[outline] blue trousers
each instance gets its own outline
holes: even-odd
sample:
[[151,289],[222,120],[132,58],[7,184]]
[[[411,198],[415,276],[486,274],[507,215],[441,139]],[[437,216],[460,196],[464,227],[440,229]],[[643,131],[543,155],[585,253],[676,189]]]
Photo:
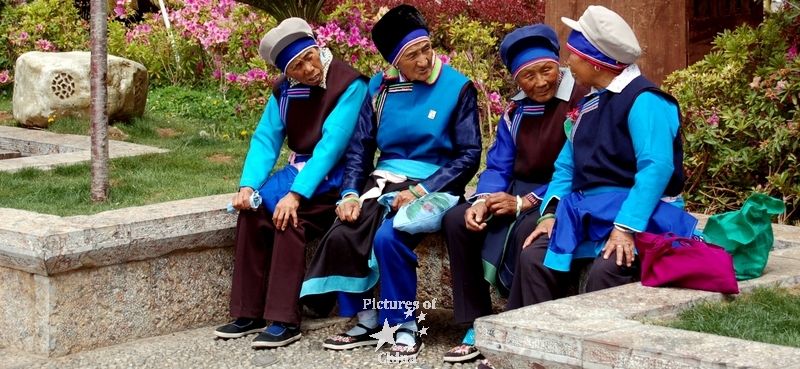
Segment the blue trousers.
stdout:
[[393,217],[384,221],[374,237],[373,248],[380,272],[380,298],[376,300],[376,304],[372,304],[373,292],[369,291],[361,293],[350,293],[340,292],[338,297],[340,316],[352,316],[363,310],[379,307],[379,324],[383,324],[384,320],[388,320],[388,324],[393,325],[416,319],[414,314],[406,316],[407,308],[416,301],[417,283],[416,271],[418,258],[413,249],[429,234],[423,233],[413,235],[405,232],[398,231],[393,228]]

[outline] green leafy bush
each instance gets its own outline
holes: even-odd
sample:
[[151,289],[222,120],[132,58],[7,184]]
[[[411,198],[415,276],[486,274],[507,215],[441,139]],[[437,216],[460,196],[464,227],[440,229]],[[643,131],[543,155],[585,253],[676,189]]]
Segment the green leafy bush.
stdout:
[[478,89],[482,128],[485,136],[489,137],[488,142],[492,142],[497,123],[504,107],[505,101],[501,96],[510,96],[517,88],[499,57],[499,41],[495,34],[496,29],[514,29],[511,25],[500,26],[497,22],[487,25],[463,16],[458,16],[450,22],[442,24],[439,28],[440,35],[435,35],[438,44],[446,50],[451,50],[447,58],[450,65],[470,78]]
[[12,4],[5,4],[0,13],[0,42],[5,46],[0,54],[0,70],[12,69],[18,56],[29,51],[64,51],[89,50],[89,24],[79,17],[77,9],[70,3],[65,3],[59,0],[38,0],[16,6]]
[[684,117],[683,126],[686,171],[688,180],[685,192],[690,210],[709,213],[717,213],[739,208],[750,193],[757,192],[785,200],[788,212],[780,217],[779,222],[798,221],[796,212],[800,198],[800,174],[799,166],[800,148],[797,137],[800,130],[800,112],[797,107],[800,96],[800,57],[796,57],[800,31],[800,11],[788,9],[771,15],[757,28],[746,26],[720,34],[716,39],[714,49],[701,61],[668,77],[665,83],[667,90],[679,100]]
[[317,20],[326,1],[327,0],[236,0],[242,3],[249,5],[262,10],[268,13],[279,21],[292,17],[299,17],[311,21]]

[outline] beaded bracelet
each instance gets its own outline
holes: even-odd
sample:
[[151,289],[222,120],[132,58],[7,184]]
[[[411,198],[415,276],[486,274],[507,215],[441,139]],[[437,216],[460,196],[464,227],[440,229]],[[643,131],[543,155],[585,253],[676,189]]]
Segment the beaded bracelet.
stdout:
[[550,219],[554,219],[555,217],[555,215],[553,214],[547,214],[545,215],[540,217],[537,221],[537,226],[545,220]]
[[418,193],[417,193],[414,187],[415,187],[414,185],[410,185],[409,187],[409,191],[418,199],[422,197],[423,196]]

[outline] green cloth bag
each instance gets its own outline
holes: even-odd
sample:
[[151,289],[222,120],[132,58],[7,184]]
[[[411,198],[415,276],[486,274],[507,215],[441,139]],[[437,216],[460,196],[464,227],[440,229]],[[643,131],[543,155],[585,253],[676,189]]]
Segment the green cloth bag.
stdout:
[[746,201],[740,210],[711,216],[708,221],[703,231],[704,241],[722,246],[732,256],[737,280],[745,280],[760,277],[767,263],[774,239],[771,220],[771,216],[780,214],[785,211],[785,204],[781,201],[763,194],[753,194]]

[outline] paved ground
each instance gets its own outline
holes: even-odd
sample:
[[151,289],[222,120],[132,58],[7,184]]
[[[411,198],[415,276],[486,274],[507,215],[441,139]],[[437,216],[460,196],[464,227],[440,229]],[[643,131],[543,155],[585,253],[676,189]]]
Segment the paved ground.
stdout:
[[[340,319],[331,319],[313,322],[303,329],[314,328],[303,332],[303,338],[287,347],[267,350],[252,350],[249,345],[255,335],[233,340],[215,339],[212,333],[215,327],[208,327],[140,340],[54,359],[49,359],[0,349],[0,369],[25,368],[60,369],[83,368],[279,368],[307,368],[311,369],[346,368],[476,368],[476,362],[452,365],[443,363],[442,358],[444,352],[459,342],[465,330],[454,324],[452,310],[429,310],[421,326],[428,326],[428,337],[423,336],[425,347],[416,364],[385,363],[387,344],[376,352],[374,346],[341,352],[326,350],[321,347],[322,340],[328,336],[342,331],[349,323]],[[378,356],[380,352],[384,354],[381,363]]]

